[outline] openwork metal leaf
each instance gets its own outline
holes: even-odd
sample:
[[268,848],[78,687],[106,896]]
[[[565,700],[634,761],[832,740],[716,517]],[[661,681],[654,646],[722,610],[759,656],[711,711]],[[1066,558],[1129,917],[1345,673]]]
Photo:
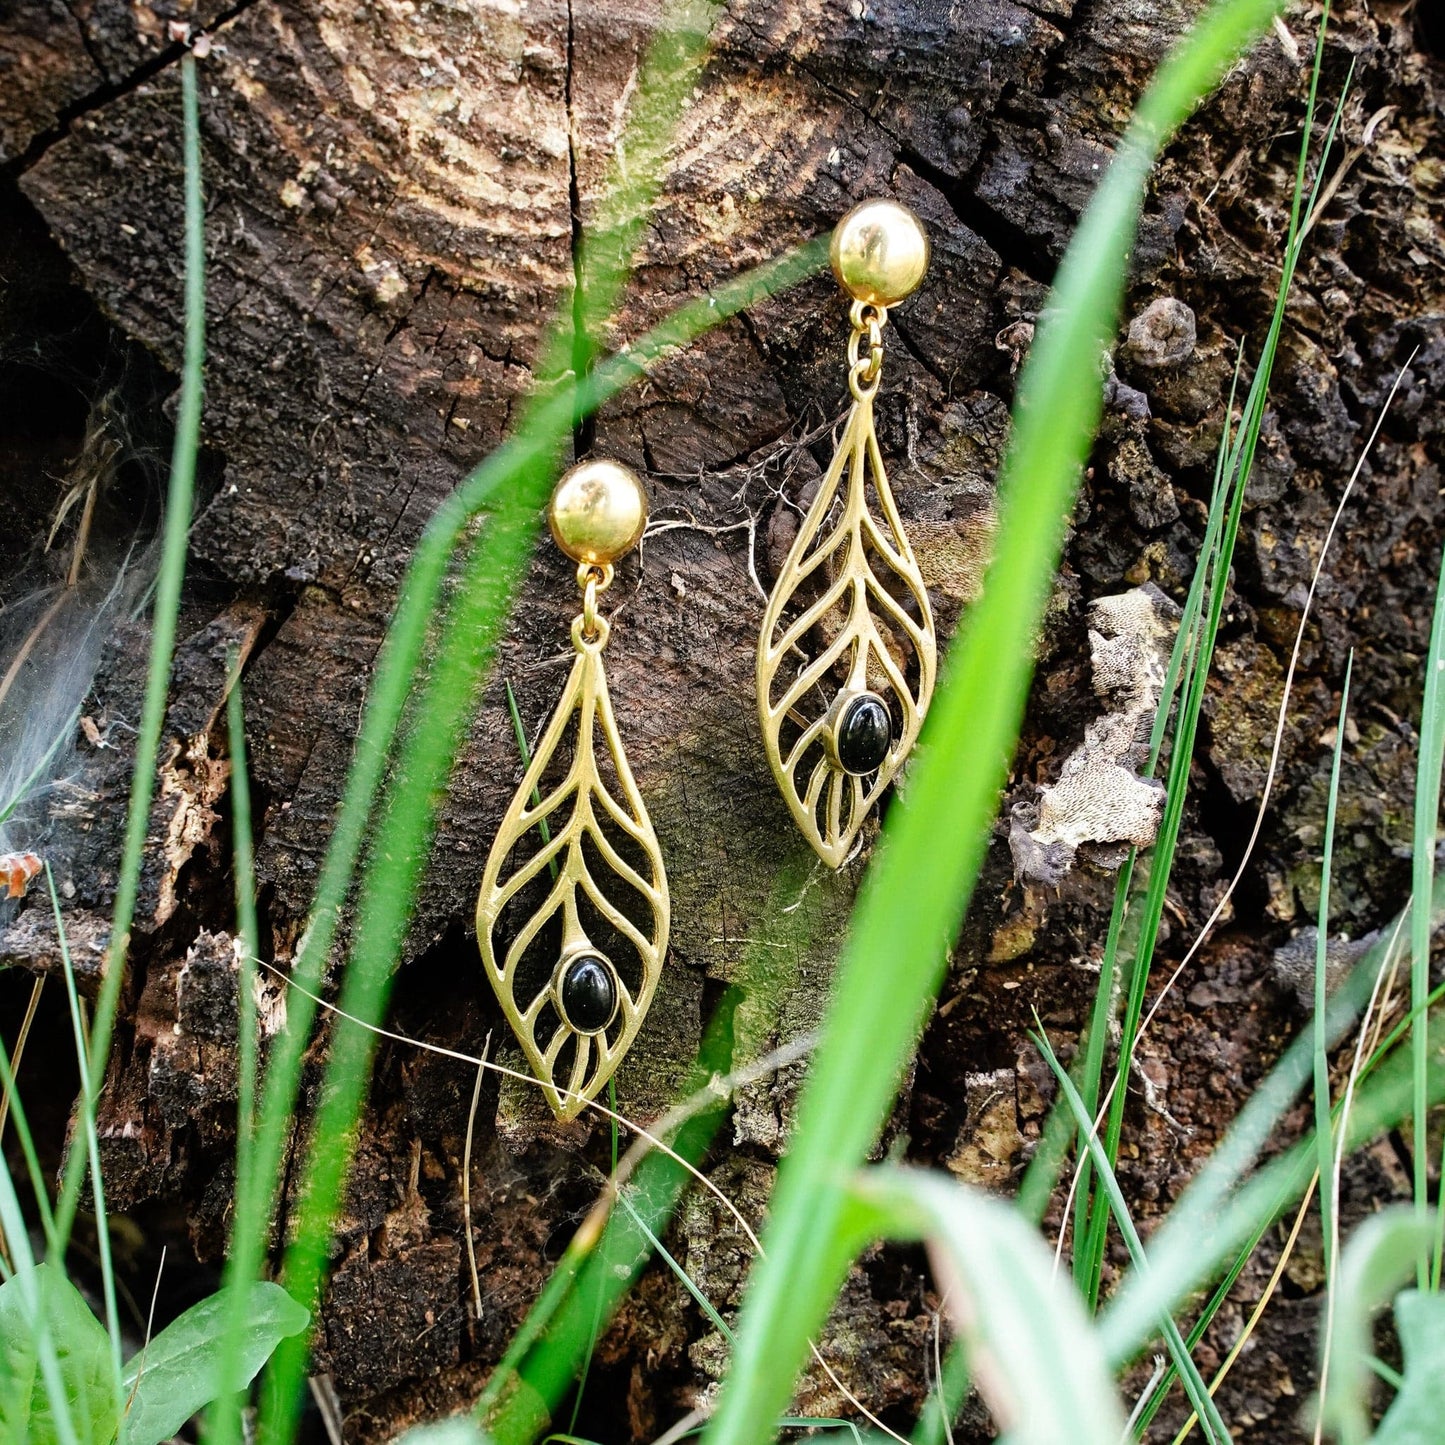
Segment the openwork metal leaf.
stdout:
[[[838,448],[785,562],[766,609],[756,660],[760,719],[770,765],[797,824],[823,860],[836,868],[845,861],[862,824],[914,745],[932,695],[936,669],[936,634],[925,586],[888,485],[874,429],[871,394],[852,406]],[[887,705],[891,728],[884,757],[868,770],[850,771],[839,758],[839,723],[850,700],[869,693]]]
[[[588,642],[574,626],[578,654],[562,697],[502,823],[485,869],[477,906],[477,933],[485,971],[550,1106],[560,1119],[573,1119],[610,1079],[638,1032],[658,983],[669,931],[669,897],[658,841],[628,764],[615,723],[602,658],[603,637]],[[611,1016],[601,1028],[568,1017],[568,974],[583,963],[610,975],[615,994]]]

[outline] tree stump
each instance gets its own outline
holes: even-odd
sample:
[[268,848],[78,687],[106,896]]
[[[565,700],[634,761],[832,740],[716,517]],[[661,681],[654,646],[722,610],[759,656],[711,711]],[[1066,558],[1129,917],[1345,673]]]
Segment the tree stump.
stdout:
[[[303,928],[372,668],[410,551],[437,504],[507,433],[552,313],[565,304],[658,7],[593,0],[386,3],[7,0],[1,36],[0,383],[13,404],[0,437],[7,605],[48,575],[39,551],[88,435],[112,436],[95,555],[152,528],[181,334],[180,21],[209,41],[200,69],[207,221],[209,347],[202,484],[135,943],[101,1125],[110,1205],[217,1266],[229,1220],[236,1069],[226,659],[243,656],[265,958],[284,974]],[[1143,1218],[1164,1211],[1305,1016],[1273,953],[1314,917],[1331,736],[1348,649],[1356,675],[1336,849],[1334,928],[1358,937],[1408,898],[1413,753],[1441,530],[1445,269],[1440,29],[1424,2],[1350,1],[1332,18],[1321,92],[1331,106],[1354,62],[1329,201],[1314,225],[1290,307],[1201,737],[1160,966],[1182,957],[1242,856],[1266,774],[1284,669],[1329,518],[1397,370],[1405,379],[1331,556],[1305,640],[1273,798],[1246,882],[1142,1047],[1120,1173]],[[608,345],[621,344],[684,300],[822,230],[860,198],[887,193],[911,205],[931,229],[935,261],[922,289],[893,316],[879,414],[884,455],[946,637],[981,585],[1014,380],[1058,260],[1143,84],[1198,7],[1183,0],[785,0],[724,7]],[[1029,716],[985,873],[893,1127],[911,1159],[1006,1192],[1027,1159],[1052,1091],[1025,1033],[1036,1009],[1064,1053],[1076,1042],[1095,987],[1118,854],[1102,839],[1016,878],[1012,851],[1089,726],[1115,706],[1090,663],[1092,604],[1142,588],[1179,601],[1195,564],[1237,349],[1249,376],[1273,304],[1317,14],[1296,11],[1239,63],[1155,173],[1118,344],[1101,373],[1111,398],[1050,610]],[[675,924],[663,985],[617,1087],[624,1112],[646,1120],[675,1096],[721,986],[734,977],[781,872],[804,855],[759,746],[751,671],[762,596],[845,401],[846,303],[822,276],[723,325],[601,413],[577,440],[644,473],[659,526],[619,574],[609,666],[619,724],[668,861]],[[484,1086],[470,1188],[485,1310],[471,1316],[459,1177],[473,1076],[466,1065],[389,1043],[381,1051],[316,1346],[356,1441],[378,1440],[473,1400],[606,1170],[605,1129],[552,1125],[522,1088]],[[396,1030],[472,1054],[506,1034],[469,931],[482,862],[520,771],[502,680],[535,734],[559,690],[574,598],[567,561],[541,547],[447,794],[391,1012]],[[143,622],[122,623],[98,666],[68,783],[38,824],[84,977],[98,975],[120,852],[128,761],[148,638]],[[596,1440],[650,1439],[701,1400],[727,1367],[724,1343],[671,1274],[653,1267],[599,1343],[578,1426]],[[867,1406],[902,1427],[928,1393],[937,1298],[921,1254],[883,1248],[856,1267],[820,1347]],[[1313,1373],[1318,1278],[1305,1248],[1221,1399],[1240,1441],[1292,1441]],[[746,1091],[708,1166],[745,1213],[760,1219],[801,1069]],[[815,1025],[867,847],[841,874],[811,873],[823,920],[805,957],[789,961],[756,1054]],[[670,1246],[719,1310],[739,1303],[749,1251],[702,1196],[674,1224]],[[0,920],[0,961],[42,971],[56,966],[48,900],[35,890]],[[1359,1155],[1346,1175],[1346,1218],[1408,1191],[1402,1140]],[[1206,1374],[1222,1357],[1278,1254],[1266,1244],[1198,1353]],[[21,1078],[59,1120],[74,1081],[58,1026]],[[800,1387],[800,1409],[834,1415],[850,1408],[816,1368]],[[308,1105],[324,1058],[324,1031],[308,1062]],[[278,984],[261,1023],[285,1020]]]

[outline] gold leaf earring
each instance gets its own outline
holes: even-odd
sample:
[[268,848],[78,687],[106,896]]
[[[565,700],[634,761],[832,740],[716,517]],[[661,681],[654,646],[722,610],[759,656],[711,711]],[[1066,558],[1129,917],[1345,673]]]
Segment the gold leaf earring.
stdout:
[[597,604],[613,579],[614,563],[639,543],[647,518],[647,498],[638,477],[616,462],[595,460],[571,468],[558,483],[547,510],[551,533],[560,550],[577,563],[583,608],[570,627],[576,655],[565,689],[498,831],[483,874],[475,921],[484,970],[551,1108],[560,1120],[571,1120],[603,1088],[632,1044],[655,992],[667,946],[670,904],[664,867],[655,832],[631,772],[614,717],[602,655],[612,629]]
[[823,860],[836,869],[845,861],[866,817],[911,751],[931,699],[936,672],[936,635],[927,592],[888,484],[874,429],[873,403],[880,381],[887,310],[915,291],[926,270],[931,252],[925,230],[910,210],[889,200],[874,200],[850,210],[834,230],[830,255],[835,276],[852,299],[848,382],[853,401],[838,448],[787,556],[766,607],[757,654],[757,693],[764,743],[772,770],[797,825]]

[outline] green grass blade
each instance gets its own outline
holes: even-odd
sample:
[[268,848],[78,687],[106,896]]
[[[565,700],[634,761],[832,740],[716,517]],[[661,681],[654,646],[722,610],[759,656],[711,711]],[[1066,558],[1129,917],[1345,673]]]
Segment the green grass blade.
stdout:
[[[575,1432],[580,1415],[590,1372],[602,1326],[605,1304],[603,1292],[599,1290],[594,1306],[586,1347],[573,1396],[569,1430]],[[614,1077],[608,1079],[608,1103],[613,1115],[609,1118],[611,1165],[609,1178],[616,1179],[618,1164],[618,1122],[616,1116],[617,1102]],[[631,1204],[619,1192],[617,1200],[625,1204],[635,1223],[640,1224],[640,1232],[646,1241],[661,1249],[652,1232]]]
[[[504,680],[504,691],[524,774],[530,766],[531,754],[522,720],[510,680]],[[538,820],[537,829],[543,848],[551,842],[551,830],[548,817],[544,815]],[[550,875],[555,881],[560,867],[555,857],[548,862]],[[532,794],[532,807],[539,807],[541,803],[540,787],[535,785]]]
[[72,1024],[77,1065],[80,1075],[79,1130],[84,1142],[84,1155],[90,1169],[97,1244],[116,1413],[118,1418],[123,1409],[121,1338],[116,1298],[115,1279],[96,1124],[97,1097],[89,1076],[85,1030],[68,942],[52,872],[47,861],[45,868],[46,879],[61,952],[62,966]]
[[859,1173],[850,1192],[862,1207],[860,1222],[870,1235],[926,1241],[936,1278],[970,1356],[978,1360],[977,1387],[1011,1445],[1119,1445],[1125,1422],[1110,1372],[1080,1299],[1068,1278],[1055,1274],[1050,1253],[1031,1226],[1008,1203],[930,1172],[882,1166]]
[[1334,1208],[1330,1183],[1335,1168],[1331,1119],[1332,1106],[1326,1026],[1327,1006],[1327,955],[1329,932],[1329,907],[1334,839],[1341,769],[1354,657],[1351,650],[1343,685],[1327,801],[1318,913],[1314,991],[1314,1015],[1312,1023],[1315,1127],[1320,1183],[1319,1193],[1326,1280],[1328,1289],[1333,1261],[1331,1242],[1334,1238]]
[[662,1260],[681,1283],[715,1329],[732,1345],[735,1341],[733,1331],[706,1295],[682,1266],[665,1247],[630,1199],[625,1189],[617,1198],[631,1217],[634,1225],[647,1242],[650,1249]]
[[255,1096],[257,1065],[257,1028],[256,969],[259,945],[251,801],[242,692],[238,675],[232,683],[227,700],[228,731],[230,748],[234,886],[237,917],[239,1028],[236,1174],[239,1178],[249,1173],[255,1114]]
[[[1129,991],[1121,1033],[1115,1086],[1105,1134],[1105,1150],[1111,1161],[1117,1160],[1127,1098],[1127,1085],[1182,819],[1197,728],[1221,618],[1253,460],[1264,419],[1268,389],[1303,237],[1301,227],[1310,207],[1305,204],[1306,179],[1329,8],[1327,2],[1321,16],[1308,92],[1280,276],[1270,325],[1236,438],[1224,472],[1232,487],[1218,559],[1214,567],[1200,645],[1177,723],[1163,815],[1151,860],[1149,883],[1129,978]],[[1101,1196],[1094,1201],[1083,1253],[1082,1283],[1090,1303],[1097,1308],[1109,1216],[1107,1201]],[[1343,94],[1333,116],[1309,200],[1312,204],[1323,177],[1325,161],[1343,112]]]
[[984,589],[953,646],[906,787],[891,809],[878,857],[864,886],[835,984],[822,1045],[798,1106],[792,1146],[779,1174],[767,1226],[767,1257],[756,1266],[738,1330],[739,1346],[706,1437],[718,1445],[759,1445],[786,1404],[802,1360],[847,1266],[834,1241],[842,1207],[840,1174],[861,1162],[879,1132],[940,980],[978,871],[1018,730],[1032,668],[1032,647],[1080,473],[1102,410],[1097,361],[1117,321],[1127,256],[1150,170],[1157,152],[1275,11],[1273,0],[1231,0],[1211,7],[1159,69],[1067,251],[1020,383],[1016,430],[1001,472],[995,555]]
[[[153,613],[149,665],[136,745],[123,853],[118,876],[109,951],[91,1029],[87,1068],[92,1096],[99,1093],[107,1063],[135,909],[154,786],[159,740],[164,718],[191,518],[201,412],[205,338],[205,251],[195,59],[188,53],[181,61],[185,211],[184,356]],[[71,1149],[54,1218],[60,1252],[53,1255],[57,1267],[63,1267],[63,1251],[73,1223],[87,1161],[84,1149]]]
[[[1128,1276],[1100,1317],[1109,1356],[1118,1364],[1128,1362],[1150,1336],[1157,1316],[1214,1276],[1215,1269],[1246,1238],[1300,1195],[1315,1169],[1314,1133],[1241,1185],[1274,1128],[1312,1077],[1315,1039],[1312,1027],[1300,1032],[1242,1108],[1227,1133],[1151,1238],[1149,1276]],[[1381,1049],[1371,1059],[1372,1078],[1358,1088],[1341,1150],[1347,1152],[1410,1113],[1412,1061]],[[1326,1044],[1333,1049],[1363,1009],[1390,948],[1388,934],[1377,940],[1328,1000]],[[1429,1079],[1433,1098],[1445,1087],[1445,1020],[1431,1022]],[[1445,922],[1445,897],[1437,896],[1432,919]]]
[[[1081,1095],[1058,1060],[1041,1028],[1033,1037],[1075,1117],[1076,1123],[1086,1141],[1101,1188],[1128,1249],[1135,1270],[1142,1274],[1148,1271],[1148,1260],[1112,1166],[1093,1128],[1091,1115]],[[1166,1310],[1159,1316],[1159,1325],[1173,1364],[1211,1445],[1219,1445],[1230,1440],[1229,1433],[1170,1312]]]
[[[1240,376],[1237,360],[1217,456],[1214,485],[1199,557],[1177,629],[1151,733],[1149,756],[1143,776],[1152,777],[1166,740],[1169,718],[1181,686],[1187,695],[1199,647],[1199,627],[1208,576],[1215,570],[1227,499],[1225,477],[1235,394]],[[1098,1112],[1111,1020],[1115,1012],[1118,963],[1138,860],[1137,850],[1130,848],[1118,877],[1100,970],[1100,977],[1084,1045],[1079,1087],[1092,1120]],[[1064,1156],[1062,1129],[1068,1127],[1064,1102],[1059,1099],[1045,1124],[1048,1147],[1035,1151],[1019,1192],[1019,1206],[1035,1223],[1041,1219]],[[1075,1211],[1075,1240],[1082,1239],[1089,1211],[1092,1165],[1083,1135],[1078,1138],[1079,1173]],[[1075,1248],[1076,1279],[1084,1257],[1084,1250]],[[1142,869],[1145,881],[1149,877],[1147,860]]]
[[[1423,1002],[1428,994],[1431,932],[1429,911],[1421,902],[1433,896],[1442,765],[1445,761],[1445,689],[1441,686],[1445,659],[1445,555],[1441,558],[1426,666],[1417,770],[1413,836],[1411,946],[1411,1001],[1418,1020],[1413,1030],[1412,1051],[1415,1085],[1412,1140],[1414,1199],[1417,1217],[1424,1220],[1429,1212],[1428,1129],[1426,1098],[1427,1046]],[[1416,1281],[1420,1288],[1438,1287],[1440,1248],[1438,1241],[1433,1254],[1428,1244],[1420,1252]]]
[[[1208,1301],[1184,1336],[1185,1343],[1190,1351],[1197,1347],[1228,1297],[1239,1277],[1273,1222],[1291,1202],[1289,1192],[1283,1189],[1272,1202],[1257,1226],[1241,1246],[1215,1288]],[[1178,1373],[1172,1361],[1150,1391],[1147,1399],[1141,1398],[1134,1412],[1134,1428],[1137,1439],[1146,1439],[1149,1426],[1165,1401]]]
[[1428,1253],[1434,1222],[1403,1205],[1372,1215],[1356,1229],[1342,1255],[1335,1289],[1335,1320],[1323,1374],[1326,1384],[1320,1407],[1327,1427],[1342,1445],[1364,1445],[1370,1437],[1369,1378],[1373,1344],[1372,1317],[1408,1279],[1416,1266],[1422,1246]]
[[[231,771],[233,866],[239,955],[238,988],[238,1088],[235,1175],[239,1191],[253,1173],[258,1036],[257,1032],[256,969],[259,947],[251,802],[243,704],[238,660],[233,658],[231,686],[226,700]],[[226,1280],[223,1290],[226,1300],[226,1334],[218,1374],[223,1386],[209,1413],[212,1430],[225,1415],[230,1424],[218,1427],[222,1433],[239,1431],[246,1377],[244,1366],[245,1328],[252,1281],[234,1272]]]

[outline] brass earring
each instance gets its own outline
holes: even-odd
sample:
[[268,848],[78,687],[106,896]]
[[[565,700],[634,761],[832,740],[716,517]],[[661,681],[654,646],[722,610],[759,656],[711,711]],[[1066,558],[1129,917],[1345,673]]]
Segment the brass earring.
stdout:
[[852,298],[848,385],[853,400],[837,450],[788,554],[767,605],[758,646],[756,680],[764,745],[774,775],[799,828],[823,860],[836,869],[846,860],[865,819],[912,749],[931,699],[936,671],[936,635],[927,592],[888,485],[874,429],[873,402],[880,381],[887,311],[918,288],[931,254],[926,232],[911,211],[891,201],[874,200],[850,210],[834,230],[830,254],[835,277]]
[[485,867],[477,907],[477,936],[486,974],[551,1108],[560,1120],[572,1119],[601,1091],[632,1044],[655,992],[667,946],[670,903],[663,862],[653,827],[631,772],[614,717],[602,655],[612,629],[597,604],[612,581],[614,563],[639,543],[647,518],[647,498],[638,477],[616,462],[597,460],[571,468],[558,482],[547,511],[551,533],[560,550],[577,563],[583,608],[570,627],[575,657],[565,689],[498,831]]

